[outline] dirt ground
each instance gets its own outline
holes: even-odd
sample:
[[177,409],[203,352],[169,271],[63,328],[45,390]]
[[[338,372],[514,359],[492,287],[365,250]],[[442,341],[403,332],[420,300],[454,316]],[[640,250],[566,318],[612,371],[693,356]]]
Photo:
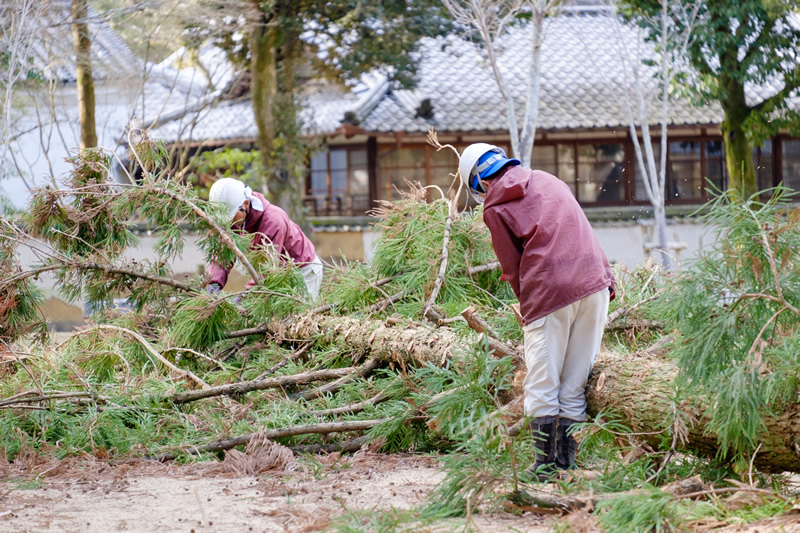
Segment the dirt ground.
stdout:
[[[336,518],[361,511],[404,510],[423,504],[426,496],[444,476],[434,458],[409,455],[383,455],[363,453],[350,458],[310,464],[295,464],[280,472],[248,474],[241,468],[228,468],[225,463],[201,463],[183,466],[167,466],[152,462],[128,462],[115,465],[88,459],[36,464],[0,465],[0,531],[56,531],[107,532],[111,531],[208,532],[248,531],[261,532],[306,532],[328,529]],[[552,529],[553,518],[529,513],[518,516],[501,513],[473,517],[471,524],[473,530],[489,532],[514,531],[544,532]],[[466,521],[461,519],[418,528],[407,524],[397,529],[392,527],[383,531],[463,531]],[[366,513],[364,523],[353,522],[358,530],[373,531],[376,526],[366,521],[373,514]]]

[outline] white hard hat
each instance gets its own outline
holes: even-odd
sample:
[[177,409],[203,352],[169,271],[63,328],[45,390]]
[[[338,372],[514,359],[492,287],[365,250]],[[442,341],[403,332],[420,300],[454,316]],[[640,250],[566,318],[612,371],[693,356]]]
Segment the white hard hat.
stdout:
[[509,163],[520,165],[519,159],[509,159],[502,148],[485,143],[475,143],[465,148],[460,157],[459,164],[459,174],[464,185],[474,200],[479,203],[483,203],[484,199],[478,194],[479,180],[493,174]]
[[233,218],[238,210],[247,198],[248,199],[246,191],[247,187],[244,182],[231,178],[222,178],[214,183],[209,192],[209,201],[225,204],[229,210],[229,218]]

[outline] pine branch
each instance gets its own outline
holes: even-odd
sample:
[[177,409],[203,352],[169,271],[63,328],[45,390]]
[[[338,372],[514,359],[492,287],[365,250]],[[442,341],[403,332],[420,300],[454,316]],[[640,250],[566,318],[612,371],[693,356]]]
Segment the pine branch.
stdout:
[[478,273],[486,272],[494,270],[501,268],[499,261],[493,261],[488,263],[481,265],[469,267],[468,272],[470,276],[474,275]]
[[205,389],[209,387],[203,380],[190,371],[178,368],[157,351],[152,346],[146,339],[137,333],[129,329],[111,325],[99,325],[94,328],[80,333],[90,332],[96,329],[108,330],[121,332],[131,336],[143,346],[145,350],[157,359],[163,364],[175,372],[191,379]]
[[364,378],[369,375],[382,363],[376,359],[372,359],[352,372],[335,381],[314,389],[300,393],[296,397],[296,399],[302,399],[307,401],[337,391],[345,385],[359,378]]
[[5,345],[7,350],[11,353],[17,362],[22,366],[25,371],[29,376],[39,392],[43,396],[45,395],[41,385],[28,367],[19,357],[11,346],[4,340],[0,337],[0,341]]
[[292,362],[301,357],[306,353],[311,346],[313,342],[309,341],[305,343],[292,354],[279,363],[274,366],[255,378],[255,381],[263,379],[272,374],[289,363]]
[[490,335],[487,324],[477,313],[471,306],[461,312],[461,315],[472,329],[487,339],[489,350],[493,352],[495,356],[499,358],[509,356],[513,358],[515,366],[519,368],[524,368],[525,363],[523,355],[519,353],[516,349],[510,347],[501,341]]
[[206,389],[181,392],[164,398],[165,401],[179,404],[186,403],[206,398],[227,395],[227,396],[244,394],[249,392],[274,388],[279,388],[322,380],[338,378],[346,375],[356,370],[353,366],[339,369],[325,369],[307,372],[294,375],[282,376],[274,378],[255,380],[233,383]]
[[257,284],[263,281],[263,277],[260,275],[249,261],[244,253],[239,249],[225,230],[210,216],[198,206],[187,198],[170,190],[161,188],[153,188],[153,192],[160,192],[174,199],[182,202],[189,206],[196,215],[210,225],[219,236],[222,241],[226,244],[241,262],[248,271]]
[[34,396],[29,396],[18,398],[11,398],[0,401],[0,407],[5,407],[17,404],[28,403],[35,403],[60,399],[79,398],[92,398],[97,399],[94,394],[87,392],[74,392],[70,393],[57,393]]
[[607,324],[609,324],[633,311],[642,305],[651,301],[653,301],[659,298],[661,291],[657,291],[656,293],[649,297],[640,301],[629,307],[622,306],[617,309],[613,312],[608,315],[607,320]]
[[380,312],[386,309],[390,305],[392,305],[402,299],[405,295],[405,291],[401,291],[378,302],[367,308],[365,311],[368,315],[376,312]]
[[232,438],[219,440],[205,445],[197,446],[186,446],[183,451],[167,452],[145,458],[163,462],[173,460],[182,454],[195,455],[208,452],[222,451],[246,444],[257,435],[270,440],[292,436],[310,434],[323,434],[354,431],[362,431],[370,429],[385,421],[381,419],[376,420],[363,420],[295,426],[276,429],[264,429],[256,433],[251,433]]
[[173,279],[150,275],[135,270],[118,267],[110,264],[105,264],[93,262],[76,261],[59,259],[54,259],[61,263],[56,265],[50,265],[22,272],[14,276],[4,279],[0,284],[1,288],[28,278],[34,277],[47,272],[62,269],[70,269],[94,271],[100,271],[112,274],[118,274],[148,281],[172,287],[187,292],[197,292],[197,289]]
[[366,400],[349,404],[341,407],[322,410],[309,411],[309,414],[322,417],[325,416],[332,416],[344,414],[355,414],[363,411],[367,407],[371,405],[376,405],[386,400],[390,399],[390,395],[383,391]]

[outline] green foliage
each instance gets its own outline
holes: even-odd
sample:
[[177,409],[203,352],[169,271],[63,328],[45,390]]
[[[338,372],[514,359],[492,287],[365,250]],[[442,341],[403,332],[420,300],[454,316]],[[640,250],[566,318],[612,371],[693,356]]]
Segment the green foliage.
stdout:
[[510,357],[497,359],[489,353],[488,346],[485,344],[469,356],[463,371],[430,365],[416,372],[416,376],[423,384],[426,392],[438,395],[428,403],[427,410],[435,427],[439,433],[458,442],[471,439],[473,430],[485,422],[487,417],[502,406],[497,396],[510,389],[514,370],[513,363]]
[[224,298],[202,295],[182,300],[176,307],[172,322],[170,336],[175,345],[196,349],[205,349],[226,338],[226,334],[236,327],[240,317],[233,305]]
[[457,451],[442,457],[442,464],[447,473],[446,477],[429,497],[429,503],[422,516],[440,515],[462,516],[480,504],[488,503],[491,507],[501,502],[505,495],[516,488],[517,476],[532,465],[535,452],[533,440],[526,432],[514,438],[508,437],[508,428],[504,422],[497,417],[487,417],[473,429],[472,435],[459,445]]
[[[195,183],[199,182],[199,177],[213,176],[216,180],[227,177],[236,178],[246,183],[256,190],[263,185],[263,178],[265,174],[265,170],[261,161],[261,153],[257,150],[244,150],[237,148],[220,148],[215,150],[203,152],[193,157],[190,162],[190,180]],[[208,191],[203,191],[206,195]]]
[[[403,292],[404,300],[388,310],[411,316],[421,313],[435,283],[442,260],[442,247],[448,213],[448,203],[441,199],[430,202],[425,201],[425,190],[417,188],[401,200],[393,203],[385,203],[373,213],[381,220],[376,227],[382,232],[369,265],[353,265],[334,274],[334,281],[326,285],[328,300],[337,303],[339,312],[345,313],[382,301],[388,296]],[[469,267],[484,264],[495,260],[490,238],[479,211],[457,214],[452,222],[448,252],[448,263],[442,287],[437,299],[438,304],[457,314],[469,305],[485,306],[495,315],[494,308],[514,298],[508,283],[500,282],[500,271],[491,271],[469,276]],[[374,282],[391,278],[389,282],[377,287]],[[505,310],[505,317],[514,317],[509,310]]]
[[688,394],[698,394],[716,408],[708,411],[710,418],[708,429],[717,434],[723,455],[728,452],[750,456],[763,435],[764,418],[787,401],[796,397],[800,367],[797,336],[800,318],[800,210],[785,207],[785,190],[778,189],[766,205],[760,204],[755,196],[747,202],[732,201],[731,194],[725,194],[714,202],[714,207],[706,217],[717,233],[715,243],[700,253],[696,261],[679,277],[662,304],[666,318],[681,334],[674,353],[680,366],[682,389]]
[[32,197],[28,211],[22,217],[27,229],[33,236],[45,240],[57,251],[71,258],[93,258],[100,252],[111,260],[117,258],[129,247],[138,241],[128,227],[124,218],[119,217],[116,195],[106,194],[112,184],[108,176],[112,161],[111,155],[101,149],[86,149],[70,160],[73,165],[73,170],[65,182],[69,192],[54,189],[48,186],[37,190]]
[[675,498],[670,494],[655,488],[648,488],[632,494],[624,494],[603,500],[596,505],[600,523],[608,533],[651,532],[685,531],[687,522],[704,517],[719,517],[719,512],[711,503]]
[[0,340],[11,342],[34,331],[38,333],[39,338],[43,338],[46,333],[46,325],[39,313],[39,306],[43,300],[43,292],[26,279],[13,284],[5,285],[0,287]]
[[11,342],[37,329],[43,334],[46,330],[46,326],[40,316],[38,309],[43,297],[41,290],[31,283],[30,279],[19,276],[19,258],[17,254],[17,246],[19,242],[19,236],[12,223],[0,217],[0,279],[4,280],[0,284],[0,340]]
[[[697,104],[706,105],[711,101],[718,101],[726,114],[721,128],[730,145],[726,151],[727,168],[731,174],[731,187],[739,188],[743,198],[749,197],[757,188],[751,153],[753,148],[762,145],[764,141],[786,129],[795,134],[800,130],[800,112],[790,104],[790,97],[800,84],[800,63],[792,60],[800,44],[800,29],[794,21],[797,13],[795,2],[752,0],[699,0],[695,3],[682,3],[668,10],[668,31],[682,33],[691,26],[691,36],[686,57],[677,58],[676,65],[687,64],[686,71],[677,73],[676,89],[689,92]],[[662,2],[655,0],[626,0],[621,3],[622,12],[647,30],[654,44],[660,43]],[[783,88],[762,102],[747,103],[744,96],[746,85],[769,86],[777,79]],[[681,39],[669,38],[668,44],[670,53],[680,52]],[[697,19],[692,21],[684,15],[696,4],[699,8]]]

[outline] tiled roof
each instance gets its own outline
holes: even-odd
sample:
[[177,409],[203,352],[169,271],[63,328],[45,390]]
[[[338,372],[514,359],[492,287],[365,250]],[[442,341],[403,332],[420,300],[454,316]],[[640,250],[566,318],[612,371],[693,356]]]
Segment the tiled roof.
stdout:
[[[631,51],[639,40],[634,30],[623,26],[618,34],[611,20],[603,11],[566,13],[548,21],[541,53],[540,99],[537,130],[554,130],[628,127],[624,102],[625,71],[617,51],[619,38]],[[434,126],[441,132],[507,131],[506,108],[484,53],[474,45],[455,37],[425,40],[418,84],[412,91],[401,90],[389,92],[361,126],[367,131],[382,132],[396,131],[423,132]],[[501,42],[500,69],[514,96],[518,121],[524,112],[525,72],[531,56],[530,30],[522,27],[514,30]],[[691,106],[687,100],[672,105],[671,124],[704,124],[721,122],[723,114],[717,103],[700,108]],[[418,118],[414,103],[425,98],[430,98],[434,113],[431,119]]]
[[[50,0],[42,6],[41,14],[34,30],[36,35],[32,42],[32,51],[33,65],[42,72],[47,79],[60,82],[75,82],[75,56],[72,33],[71,0]],[[141,69],[141,62],[131,51],[122,39],[114,32],[97,11],[89,6],[88,25],[91,36],[92,71],[94,79],[111,79],[127,77]]]
[[[443,38],[426,38],[421,42],[418,84],[411,90],[393,89],[382,75],[365,75],[353,89],[317,81],[306,86],[301,119],[308,134],[333,134],[347,121],[370,133],[427,132],[433,125],[439,132],[507,131],[506,108],[483,51],[456,35]],[[541,82],[537,131],[629,127],[623,98],[632,99],[620,56],[618,43],[623,42],[629,51],[641,47],[652,50],[631,27],[617,27],[604,10],[587,8],[567,12],[548,21],[542,52]],[[193,118],[192,140],[220,140],[257,137],[249,100],[222,104]],[[531,53],[530,32],[521,27],[514,30],[501,41],[500,68],[515,98],[518,118],[523,114],[526,70]],[[697,108],[684,98],[672,104],[669,123],[676,125],[720,124],[724,116],[718,102]],[[782,80],[776,79],[759,86],[746,86],[748,101],[753,103],[761,101],[782,89]],[[188,139],[189,130],[166,123],[152,133],[169,141]],[[419,117],[418,107],[425,99],[432,103],[433,115],[429,118]],[[799,95],[790,102],[790,107],[800,109]],[[655,125],[658,115],[653,112],[650,121]]]

